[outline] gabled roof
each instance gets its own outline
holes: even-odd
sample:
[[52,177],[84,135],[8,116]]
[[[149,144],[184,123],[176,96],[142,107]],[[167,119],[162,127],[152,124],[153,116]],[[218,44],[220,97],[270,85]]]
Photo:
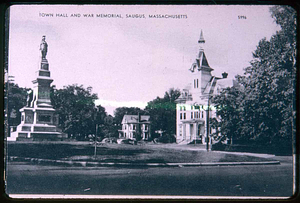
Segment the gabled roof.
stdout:
[[234,86],[234,81],[233,79],[225,78],[218,78],[214,76],[212,76],[210,81],[207,84],[203,92],[203,94],[209,94],[207,93],[211,94],[209,95],[216,94],[217,88],[224,89],[228,87],[230,87]]
[[214,69],[210,67],[207,59],[203,49],[200,49],[198,55],[198,56],[190,69],[193,73],[197,67],[197,69],[198,71],[204,69],[208,70],[209,71],[215,70]]
[[139,122],[138,115],[124,115],[122,122],[122,124],[124,123],[150,123],[150,116],[148,115],[141,115],[140,118],[140,122]]
[[236,85],[235,84],[236,81],[232,79],[228,78],[224,79],[219,79],[217,83],[218,86],[220,86],[220,88],[224,89],[228,87],[232,87]]
[[198,65],[198,67],[205,66],[209,67],[209,65],[207,59],[203,50],[200,50],[199,52],[199,56],[198,54],[199,58],[197,59]]

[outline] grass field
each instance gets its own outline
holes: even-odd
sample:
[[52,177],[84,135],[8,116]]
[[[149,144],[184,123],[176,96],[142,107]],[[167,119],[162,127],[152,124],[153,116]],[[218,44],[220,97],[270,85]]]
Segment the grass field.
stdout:
[[202,145],[185,146],[174,144],[164,144],[128,145],[124,144],[120,145],[116,144],[105,144],[97,147],[97,156],[94,158],[94,146],[84,142],[29,142],[8,142],[7,151],[8,156],[26,157],[35,158],[60,160],[93,161],[107,162],[130,163],[194,163],[225,162],[250,162],[267,161],[272,159],[261,158],[243,155],[238,155],[214,152],[212,151],[207,152],[204,150],[197,150],[200,148],[204,149]]

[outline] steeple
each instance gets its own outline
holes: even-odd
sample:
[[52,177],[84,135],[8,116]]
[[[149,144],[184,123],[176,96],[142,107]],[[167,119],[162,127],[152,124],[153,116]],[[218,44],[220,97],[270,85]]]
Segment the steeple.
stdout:
[[200,71],[201,70],[209,71],[209,72],[213,70],[209,65],[206,57],[204,51],[203,45],[205,44],[205,40],[203,36],[203,32],[201,29],[200,37],[198,41],[199,46],[199,50],[197,54],[195,62],[193,63],[191,69],[190,67],[191,72],[194,72],[196,70]]
[[204,51],[204,47],[205,41],[203,36],[203,32],[201,28],[201,30],[200,37],[198,41],[199,47],[199,52],[203,52]]
[[204,37],[203,36],[203,32],[201,28],[201,30],[200,37],[198,41],[198,42],[200,45],[205,43]]

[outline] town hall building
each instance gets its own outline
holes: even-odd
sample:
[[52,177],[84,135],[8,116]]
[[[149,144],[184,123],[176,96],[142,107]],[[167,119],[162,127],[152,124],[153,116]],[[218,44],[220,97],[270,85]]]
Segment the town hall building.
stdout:
[[[212,74],[213,68],[211,68],[209,64],[206,56],[204,50],[204,46],[205,42],[202,30],[201,31],[200,38],[198,41],[199,47],[199,51],[194,62],[189,70],[190,72],[189,82],[187,86],[182,90],[182,94],[176,101],[176,143],[186,144],[190,143],[196,140],[200,140],[205,145],[207,134],[211,135],[215,130],[207,126],[207,118],[216,118],[216,111],[210,103],[211,96],[219,93],[224,88],[228,87],[233,86],[233,80],[227,78],[228,73],[224,72],[221,77],[217,77]],[[211,144],[211,136],[209,136],[209,140]],[[208,129],[209,133],[206,133]],[[206,110],[210,109],[209,112]]]

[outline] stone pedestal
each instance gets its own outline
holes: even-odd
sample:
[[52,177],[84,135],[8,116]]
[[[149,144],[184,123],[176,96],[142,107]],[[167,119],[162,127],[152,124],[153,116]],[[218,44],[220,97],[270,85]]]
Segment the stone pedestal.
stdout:
[[29,105],[20,109],[21,115],[21,124],[17,126],[16,131],[11,133],[11,137],[7,137],[9,141],[29,139],[32,140],[55,140],[62,139],[67,137],[67,135],[62,133],[60,129],[57,127],[59,122],[57,113],[55,115],[55,110],[51,104],[50,95],[50,84],[54,81],[50,76],[49,65],[47,59],[42,59],[41,62],[40,69],[36,72],[37,76],[36,80],[32,81],[34,86],[33,87],[33,96],[32,100]]

